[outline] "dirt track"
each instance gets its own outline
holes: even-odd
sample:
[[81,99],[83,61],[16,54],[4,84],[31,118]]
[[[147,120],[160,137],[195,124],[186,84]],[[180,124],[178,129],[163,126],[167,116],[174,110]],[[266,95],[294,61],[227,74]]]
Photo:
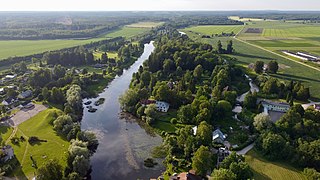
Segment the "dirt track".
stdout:
[[28,109],[24,109],[19,111],[14,115],[12,117],[10,120],[11,121],[13,126],[17,126],[27,120],[38,114],[40,112],[47,109],[47,107],[43,105],[35,104],[35,107],[29,110]]

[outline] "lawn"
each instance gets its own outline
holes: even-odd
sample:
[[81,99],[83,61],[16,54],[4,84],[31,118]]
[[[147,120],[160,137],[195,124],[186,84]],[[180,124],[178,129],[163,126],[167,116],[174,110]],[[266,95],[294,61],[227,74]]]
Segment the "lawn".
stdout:
[[226,33],[230,33],[233,32],[236,34],[242,30],[243,26],[241,25],[206,25],[204,26],[195,26],[183,29],[182,31],[185,32],[193,32],[202,34],[206,35],[221,34],[222,32]]
[[0,126],[0,145],[3,141],[4,143],[10,136],[13,130],[13,128],[5,126]]
[[269,161],[261,157],[255,150],[251,150],[245,155],[245,159],[246,161],[252,169],[254,174],[254,179],[261,180],[268,180],[272,179],[283,180],[303,180],[307,178],[301,173],[301,172],[294,168],[290,166],[280,162],[275,162]]
[[[20,178],[25,177],[32,178],[36,169],[32,165],[32,161],[30,157],[32,156],[36,163],[39,168],[44,163],[49,159],[56,158],[65,168],[66,164],[66,154],[69,146],[69,142],[63,139],[57,135],[53,128],[50,124],[54,119],[56,115],[63,112],[53,108],[41,112],[35,116],[28,120],[18,126],[18,130],[14,137],[20,138],[22,135],[26,140],[26,141],[20,141],[18,145],[14,145],[10,142],[9,144],[13,146],[15,154],[17,158],[21,165],[21,168],[16,169],[13,175]],[[30,145],[27,140],[30,136],[36,136],[42,140],[47,140],[47,142],[38,143],[34,145]]]
[[[100,59],[101,59],[102,52],[103,53],[105,52],[97,51],[95,52],[93,52],[94,58],[95,60]],[[118,56],[117,52],[107,52],[107,54],[108,58],[112,58],[117,59],[118,57]]]

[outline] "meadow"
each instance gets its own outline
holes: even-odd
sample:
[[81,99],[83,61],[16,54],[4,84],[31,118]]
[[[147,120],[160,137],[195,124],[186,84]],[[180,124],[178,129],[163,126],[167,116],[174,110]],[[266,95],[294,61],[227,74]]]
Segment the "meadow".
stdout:
[[242,30],[243,26],[239,25],[206,25],[204,26],[195,26],[186,28],[181,31],[186,32],[192,32],[199,33],[205,35],[221,34],[222,32],[226,33],[230,33],[233,32],[236,34]]
[[140,22],[125,26],[127,27],[140,28],[153,28],[158,26],[162,26],[161,25],[165,23],[163,22],[154,22],[146,21],[144,22]]
[[289,60],[277,55],[251,45],[243,42],[232,37],[223,37],[205,38],[201,38],[201,33],[200,35],[196,32],[185,31],[189,37],[195,40],[213,45],[215,47],[218,41],[220,40],[225,48],[227,43],[230,40],[232,40],[234,45],[235,53],[227,56],[235,58],[238,60],[235,63],[244,67],[248,67],[249,64],[254,63],[258,60],[265,61],[263,62],[267,63],[272,60],[277,60],[281,67],[277,75],[272,75],[283,80],[291,80],[300,81],[311,88],[310,89],[312,97],[316,98],[320,98],[320,75],[319,71],[310,68],[298,63]]
[[255,179],[262,180],[279,179],[284,180],[303,180],[307,178],[298,170],[290,166],[280,162],[275,162],[269,161],[261,157],[255,150],[251,150],[245,155],[245,159],[248,164],[252,168],[254,176],[253,178]]
[[159,23],[153,23],[150,22],[146,23],[140,23],[139,28],[137,24],[128,25],[112,32],[102,35],[96,38],[76,40],[77,39],[69,39],[47,40],[16,40],[0,41],[0,60],[10,57],[19,56],[25,56],[44,52],[49,51],[57,50],[86,44],[93,42],[104,40],[108,38],[120,37],[121,36],[129,39],[133,37],[144,33],[150,30],[152,27],[157,25]]
[[[14,136],[20,138],[22,135],[25,139],[25,141],[19,141],[19,144],[12,144],[10,141],[9,144],[14,148],[14,152],[21,166],[14,171],[13,175],[19,179],[29,178],[33,177],[34,173],[36,171],[35,167],[32,167],[33,161],[32,163],[31,156],[35,160],[37,167],[41,167],[48,159],[57,159],[64,168],[66,165],[66,154],[69,146],[69,142],[63,139],[57,135],[53,128],[51,124],[55,117],[56,113],[61,113],[61,111],[53,108],[41,112],[35,116],[19,125],[17,130]],[[29,144],[27,140],[32,136],[36,136],[42,140],[48,140],[45,142],[37,143],[33,145]],[[8,131],[3,135],[7,136],[13,131]]]

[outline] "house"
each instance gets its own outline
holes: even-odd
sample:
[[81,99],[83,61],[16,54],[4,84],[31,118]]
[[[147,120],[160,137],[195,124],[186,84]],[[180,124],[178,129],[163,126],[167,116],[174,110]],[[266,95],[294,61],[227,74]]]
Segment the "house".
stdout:
[[225,147],[221,147],[218,149],[217,158],[217,167],[219,167],[220,163],[227,157],[230,155],[230,151],[226,148]]
[[144,106],[151,105],[149,104],[154,104],[157,102],[154,100],[144,99],[140,101],[140,104]]
[[6,145],[8,146],[5,146],[1,148],[0,147],[0,151],[1,151],[3,155],[0,157],[0,161],[5,162],[12,159],[14,157],[14,153],[13,149],[10,145]]
[[168,112],[170,104],[166,102],[160,101],[156,101],[156,106],[158,111],[163,112]]
[[8,98],[2,101],[2,105],[8,106],[13,104],[15,101],[15,99],[13,98]]
[[183,172],[179,174],[175,174],[169,178],[171,179],[169,180],[201,180],[203,179],[199,176],[197,176],[194,170],[190,170],[189,172]]
[[314,109],[319,111],[320,109],[320,104],[314,104]]
[[0,95],[4,95],[5,93],[5,89],[4,88],[0,88]]
[[280,102],[276,102],[264,100],[262,101],[261,102],[261,103],[264,108],[264,112],[268,114],[269,111],[283,112],[283,113],[287,112],[290,108],[290,105],[288,103]]
[[7,75],[5,76],[5,80],[11,80],[16,78],[18,76],[15,74],[13,75]]
[[28,98],[32,96],[32,91],[30,90],[26,90],[28,91],[25,91],[18,95],[19,100],[20,99],[24,99]]
[[197,126],[195,126],[191,129],[193,130],[193,135],[195,136],[197,133]]
[[224,144],[222,143],[225,141],[226,137],[227,136],[223,134],[220,129],[216,129],[212,134],[212,138],[213,142],[218,143]]

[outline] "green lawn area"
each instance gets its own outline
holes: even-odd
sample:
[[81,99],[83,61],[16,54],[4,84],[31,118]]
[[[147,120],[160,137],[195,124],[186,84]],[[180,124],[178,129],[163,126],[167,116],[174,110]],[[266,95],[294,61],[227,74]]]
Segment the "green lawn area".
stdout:
[[[15,170],[13,175],[20,178],[26,177],[30,179],[33,176],[36,169],[32,167],[32,161],[30,157],[32,155],[33,159],[35,160],[38,167],[41,167],[43,163],[50,159],[56,158],[65,168],[66,164],[66,154],[69,146],[69,142],[63,139],[57,135],[53,128],[49,123],[53,121],[56,114],[62,113],[60,110],[52,108],[41,112],[35,116],[30,119],[19,125],[15,137],[19,137],[23,136],[26,140],[26,141],[20,141],[19,145],[14,145],[10,142],[9,144],[13,146],[15,154],[17,158],[21,165],[21,168],[18,168]],[[47,142],[42,142],[34,145],[30,145],[27,140],[31,136],[36,136],[42,140],[47,140]]]
[[127,27],[142,28],[151,28],[159,26],[165,23],[163,22],[154,22],[147,21],[143,22],[140,22],[129,25],[127,25]]
[[1,136],[0,141],[0,145],[3,141],[4,143],[10,136],[13,130],[13,128],[5,126],[0,126],[0,138]]
[[172,118],[176,118],[177,116],[177,110],[170,109],[167,113],[157,113],[158,118],[157,119],[155,123],[151,126],[158,130],[167,132],[168,133],[174,133],[177,129],[182,127],[184,125],[177,124],[173,124],[170,122]]
[[245,155],[245,159],[252,169],[254,174],[254,179],[259,180],[268,180],[272,179],[279,180],[305,180],[306,178],[301,172],[294,168],[290,166],[283,163],[277,162],[272,162],[265,159],[260,156],[255,150],[251,150]]
[[235,53],[229,57],[238,58],[236,63],[247,68],[249,63],[254,63],[258,60],[265,61],[263,62],[267,63],[272,60],[277,60],[281,67],[277,75],[272,75],[284,80],[291,80],[300,81],[306,85],[310,87],[311,95],[315,98],[320,98],[320,74],[318,71],[297,63],[276,55],[264,50],[250,45],[242,42],[234,38],[230,37],[201,38],[201,36],[196,33],[186,31],[187,35],[194,40],[206,43],[211,44],[215,47],[219,39],[221,41],[224,47],[226,47],[227,41],[232,40],[234,45]]
[[[116,52],[107,52],[107,54],[108,58],[112,58],[117,59],[118,57],[118,53]],[[95,52],[93,52],[94,58],[95,60],[100,59],[101,59],[102,52],[103,53],[105,52],[97,51]]]
[[110,38],[121,37],[121,36],[126,38],[129,39],[135,36],[140,35],[150,30],[150,28],[136,27],[128,27],[126,26],[122,28],[121,29],[110,33],[106,35],[105,36],[105,37]]
[[243,26],[241,25],[207,25],[203,26],[195,26],[183,29],[182,31],[185,32],[191,32],[200,33],[206,35],[221,34],[222,32],[226,33],[230,33],[233,32],[236,34],[240,31],[242,30]]

